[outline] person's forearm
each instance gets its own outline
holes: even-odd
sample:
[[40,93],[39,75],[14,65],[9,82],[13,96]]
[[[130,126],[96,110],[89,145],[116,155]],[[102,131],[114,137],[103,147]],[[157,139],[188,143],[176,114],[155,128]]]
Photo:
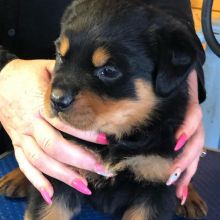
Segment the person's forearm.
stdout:
[[12,60],[17,58],[17,56],[11,53],[6,49],[2,46],[0,44],[0,72],[4,66],[9,62]]

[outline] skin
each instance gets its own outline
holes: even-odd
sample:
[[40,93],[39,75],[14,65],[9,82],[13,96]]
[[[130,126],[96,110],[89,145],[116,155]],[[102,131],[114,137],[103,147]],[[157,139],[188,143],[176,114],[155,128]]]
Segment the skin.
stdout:
[[204,131],[202,120],[202,110],[199,104],[198,93],[198,89],[197,74],[194,69],[190,74],[188,80],[189,84],[189,88],[190,100],[184,122],[177,132],[176,137],[177,140],[183,133],[186,134],[188,140],[185,146],[182,154],[175,160],[173,165],[171,168],[170,173],[172,173],[178,168],[180,168],[182,172],[185,171],[185,175],[177,182],[177,189],[176,194],[179,199],[182,199],[184,190],[189,184],[191,180],[197,169],[198,164],[200,156],[203,150],[205,140],[205,136]]
[[[63,139],[58,130],[60,130],[85,140],[93,142],[97,142],[99,135],[92,131],[84,132],[80,131],[62,123],[59,119],[49,119],[43,111],[44,95],[49,83],[50,78],[54,65],[54,61],[50,60],[21,60],[17,59],[8,63],[2,70],[0,74],[0,120],[10,137],[14,145],[15,155],[21,170],[35,187],[40,191],[45,190],[49,194],[50,198],[53,196],[53,188],[50,183],[43,175],[43,173],[60,180],[70,185],[74,179],[80,179],[86,186],[88,182],[68,167],[69,165],[96,172],[97,167],[102,167],[101,162],[97,160],[96,156],[74,144]],[[187,114],[183,125],[178,131],[176,135],[177,140],[184,133],[188,136],[188,141],[184,148],[183,153],[175,160],[173,165],[170,170],[171,175],[178,167],[187,173],[178,181],[176,194],[178,198],[182,199],[184,190],[188,185],[197,168],[198,163],[204,143],[204,135],[202,121],[202,111],[198,101],[197,80],[196,71],[192,71],[189,77],[189,81],[191,98],[188,108]]]
[[93,154],[70,142],[66,141],[56,129],[58,129],[75,136],[95,143],[99,135],[93,132],[83,132],[69,127],[58,120],[52,120],[45,117],[43,111],[44,95],[49,83],[50,75],[54,66],[54,61],[48,60],[33,60],[29,61],[21,60],[13,60],[4,67],[0,74],[0,84],[1,88],[0,95],[0,120],[10,137],[12,141],[19,166],[22,171],[30,181],[39,191],[46,190],[51,198],[53,194],[53,188],[47,179],[43,175],[43,173],[58,179],[70,185],[75,179],[80,179],[86,186],[88,182],[68,167],[70,165],[84,169],[94,171],[100,163]]

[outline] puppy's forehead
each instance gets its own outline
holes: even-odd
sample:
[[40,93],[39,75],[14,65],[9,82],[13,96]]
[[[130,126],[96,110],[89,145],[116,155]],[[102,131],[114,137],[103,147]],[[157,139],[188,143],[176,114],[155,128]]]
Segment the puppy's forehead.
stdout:
[[61,29],[63,33],[66,30],[73,30],[78,33],[81,31],[86,31],[89,36],[92,35],[97,37],[102,36],[106,33],[107,37],[111,35],[111,38],[117,38],[118,34],[115,33],[121,33],[118,35],[128,36],[135,33],[137,31],[134,29],[139,29],[144,27],[143,23],[147,25],[148,16],[144,9],[146,5],[142,1],[128,0],[127,1],[121,0],[75,0],[69,7],[66,11],[62,19],[61,25],[62,23]]

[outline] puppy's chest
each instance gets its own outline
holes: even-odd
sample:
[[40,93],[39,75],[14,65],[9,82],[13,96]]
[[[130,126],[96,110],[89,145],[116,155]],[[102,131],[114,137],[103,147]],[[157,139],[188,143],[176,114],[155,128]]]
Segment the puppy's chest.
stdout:
[[111,177],[103,177],[95,173],[79,169],[78,171],[82,176],[86,178],[88,182],[94,186],[94,188],[99,188],[107,184],[114,185],[117,176],[126,171],[131,174],[130,177],[134,178],[134,181],[139,182],[165,183],[169,177],[169,172],[173,159],[169,158],[162,157],[158,155],[150,155],[146,156],[142,155],[131,157],[124,159],[117,163],[113,164],[109,161],[105,161],[104,164],[108,171],[114,175]]

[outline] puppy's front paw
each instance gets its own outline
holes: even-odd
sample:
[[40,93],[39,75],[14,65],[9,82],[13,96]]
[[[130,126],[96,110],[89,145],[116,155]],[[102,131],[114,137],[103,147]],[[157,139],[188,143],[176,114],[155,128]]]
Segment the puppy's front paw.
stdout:
[[185,204],[183,206],[179,205],[178,206],[176,210],[176,214],[179,216],[184,217],[190,219],[201,219],[207,216],[208,210],[207,204],[205,202],[195,190],[191,185],[189,188],[189,194]]
[[30,183],[24,175],[20,170],[21,169],[17,168],[0,179],[0,194],[11,198],[22,198],[27,196]]

